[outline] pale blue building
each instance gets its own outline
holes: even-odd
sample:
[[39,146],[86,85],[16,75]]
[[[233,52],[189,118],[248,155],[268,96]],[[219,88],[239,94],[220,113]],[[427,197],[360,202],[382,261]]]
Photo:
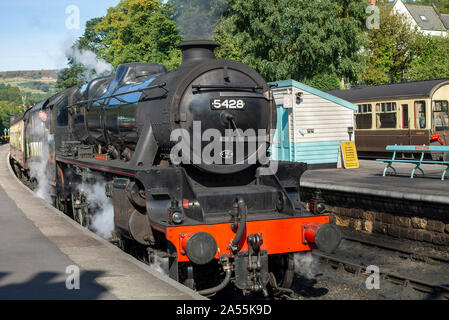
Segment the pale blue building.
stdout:
[[270,84],[278,84],[273,89],[274,98],[276,102],[277,116],[277,130],[271,150],[273,160],[304,162],[314,166],[332,167],[337,166],[340,143],[346,141],[354,140],[354,111],[358,110],[357,106],[349,102],[294,80],[277,81]]

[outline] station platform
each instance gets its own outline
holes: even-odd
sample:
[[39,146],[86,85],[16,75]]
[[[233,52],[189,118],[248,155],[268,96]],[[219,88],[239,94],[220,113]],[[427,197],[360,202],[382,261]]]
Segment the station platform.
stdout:
[[[201,300],[205,298],[157,271],[152,267],[138,261],[97,235],[82,227],[65,215],[37,197],[12,174],[7,159],[10,145],[2,145],[0,151],[0,300],[117,300]],[[79,290],[68,290],[66,282],[73,285],[73,267],[79,268],[80,272]]]
[[309,170],[305,172],[301,179],[301,199],[306,203],[311,200],[321,197],[326,205],[326,210],[337,225],[364,232],[383,234],[396,238],[401,238],[428,243],[446,252],[449,245],[449,215],[447,210],[449,202],[449,179],[441,180],[441,175],[446,166],[440,165],[422,165],[425,176],[410,178],[414,165],[403,163],[394,164],[399,175],[382,176],[385,164],[372,160],[360,160],[360,168],[354,169],[329,169]]
[[397,176],[388,175],[384,177],[382,175],[386,165],[382,162],[371,160],[359,160],[360,168],[354,169],[325,169],[309,170],[301,177],[301,186],[307,188],[362,194],[383,197],[414,201],[420,201],[443,204],[449,204],[449,173],[444,181],[441,180],[441,176],[446,166],[438,165],[420,165],[425,173],[425,177],[419,176],[411,179],[410,175],[414,165],[405,163],[395,163],[394,166],[398,173]]

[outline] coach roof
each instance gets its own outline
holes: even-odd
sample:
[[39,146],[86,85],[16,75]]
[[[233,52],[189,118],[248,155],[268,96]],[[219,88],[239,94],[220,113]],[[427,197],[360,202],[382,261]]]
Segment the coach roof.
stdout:
[[353,103],[355,102],[370,101],[393,99],[417,98],[430,97],[434,91],[443,85],[449,84],[449,78],[443,79],[422,81],[418,81],[394,84],[387,85],[365,86],[361,86],[346,90],[331,90],[326,92],[330,94]]

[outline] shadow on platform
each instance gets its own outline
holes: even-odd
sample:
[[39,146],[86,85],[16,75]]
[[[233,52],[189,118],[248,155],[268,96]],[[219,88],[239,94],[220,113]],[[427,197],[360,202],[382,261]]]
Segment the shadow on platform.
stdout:
[[[69,290],[66,286],[65,279],[68,275],[51,272],[42,272],[37,274],[28,281],[20,283],[11,283],[3,285],[1,283],[6,282],[8,277],[12,275],[11,273],[0,273],[0,296],[0,300],[95,300],[100,299],[103,294],[108,292],[108,289],[96,282],[95,279],[105,273],[101,271],[82,271],[80,274],[80,290]],[[64,281],[54,281],[55,278],[64,279]]]

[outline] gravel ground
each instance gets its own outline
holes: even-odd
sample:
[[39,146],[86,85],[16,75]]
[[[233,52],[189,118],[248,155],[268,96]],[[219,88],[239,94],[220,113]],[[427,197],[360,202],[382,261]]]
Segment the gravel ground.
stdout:
[[[298,257],[296,263],[298,275],[295,281],[293,289],[300,299],[351,300],[393,300],[412,299],[416,300],[429,299],[439,299],[439,296],[435,296],[393,283],[380,277],[379,289],[368,290],[365,283],[370,275],[366,274],[357,275],[340,268],[334,267],[319,258],[308,253]],[[439,285],[449,286],[449,263],[438,262],[433,260],[423,261],[416,260],[409,255],[365,245],[351,241],[344,240],[334,256],[349,262],[364,266],[374,265],[379,267],[380,271],[404,276]],[[405,249],[418,253],[426,253],[444,257],[448,256],[447,248],[438,248],[422,243],[382,236],[357,233],[349,230],[343,230],[346,235],[365,239],[365,240]]]

